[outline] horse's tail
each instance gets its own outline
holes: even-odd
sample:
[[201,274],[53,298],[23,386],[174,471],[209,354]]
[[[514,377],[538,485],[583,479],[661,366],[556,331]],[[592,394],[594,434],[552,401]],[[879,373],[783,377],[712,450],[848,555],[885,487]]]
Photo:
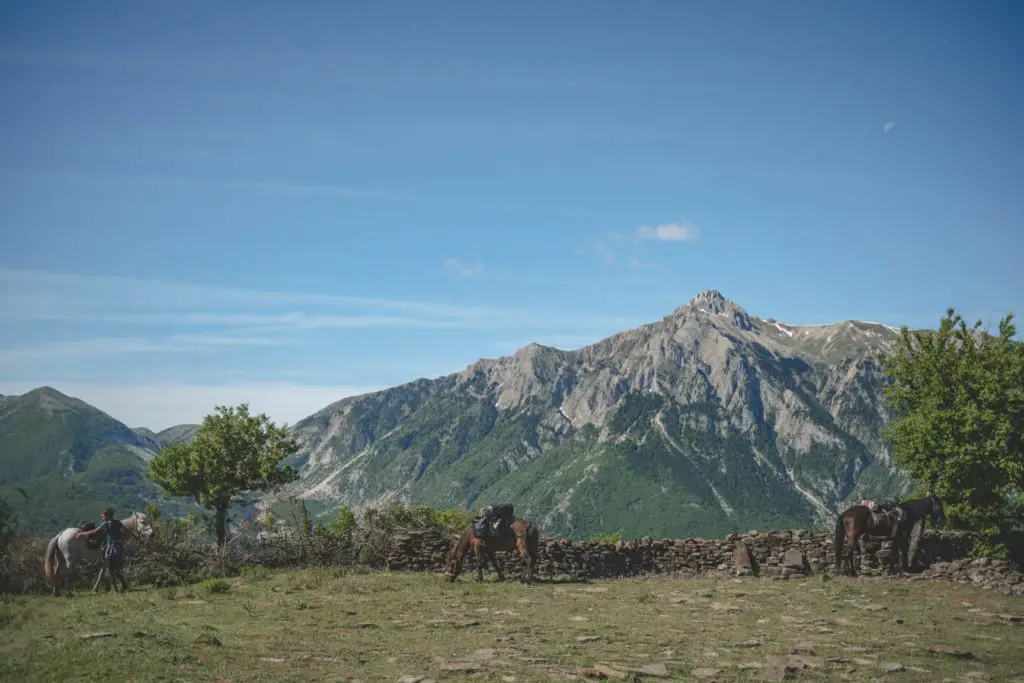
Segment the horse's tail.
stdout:
[[58,546],[58,542],[60,535],[58,534],[49,541],[47,546],[44,558],[44,571],[46,584],[52,586],[54,582],[55,570],[54,562],[58,560],[57,555],[59,551]]
[[845,523],[843,515],[839,515],[836,520],[834,536],[834,558],[838,572],[841,568],[843,544],[845,539]]

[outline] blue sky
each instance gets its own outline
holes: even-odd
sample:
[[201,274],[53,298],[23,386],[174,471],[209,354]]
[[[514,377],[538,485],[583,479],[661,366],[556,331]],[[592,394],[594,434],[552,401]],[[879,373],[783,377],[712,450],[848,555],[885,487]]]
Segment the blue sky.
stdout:
[[533,340],[569,349],[663,316],[703,289],[716,288],[754,314],[801,325],[850,319],[933,327],[948,306],[992,322],[1021,309],[1024,200],[1024,6],[1016,2],[698,2],[422,3],[118,2],[55,2],[0,5],[0,393],[15,393],[46,383],[90,401],[128,423],[159,428],[200,418],[217,403],[245,401],[289,424],[343,395],[458,370],[478,358],[507,354]]

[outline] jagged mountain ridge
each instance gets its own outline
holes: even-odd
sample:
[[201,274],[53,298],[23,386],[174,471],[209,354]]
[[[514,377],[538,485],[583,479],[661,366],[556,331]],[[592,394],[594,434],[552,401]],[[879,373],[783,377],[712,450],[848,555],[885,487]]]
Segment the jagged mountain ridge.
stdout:
[[298,461],[303,478],[291,491],[320,501],[328,509],[341,503],[357,509],[400,502],[469,506],[506,498],[553,533],[581,536],[619,529],[632,534],[700,535],[786,524],[807,525],[829,515],[853,493],[894,493],[905,486],[901,476],[893,470],[879,432],[887,419],[881,400],[882,371],[876,355],[894,348],[899,331],[877,323],[849,321],[827,325],[795,326],[753,316],[715,290],[707,290],[662,319],[570,352],[531,343],[511,356],[477,361],[459,373],[338,401],[295,425],[305,445]]

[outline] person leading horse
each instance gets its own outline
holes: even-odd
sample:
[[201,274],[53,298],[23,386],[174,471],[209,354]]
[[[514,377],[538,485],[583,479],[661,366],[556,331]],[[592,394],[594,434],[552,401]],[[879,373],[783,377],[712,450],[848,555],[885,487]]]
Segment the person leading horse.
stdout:
[[104,576],[108,577],[111,591],[115,591],[115,581],[120,584],[119,592],[127,591],[127,582],[123,576],[122,572],[124,557],[124,536],[126,531],[125,526],[121,521],[113,518],[114,510],[110,506],[102,512],[100,525],[90,530],[79,531],[75,534],[75,538],[88,538],[101,533],[105,535],[105,541],[103,547],[103,567],[94,586],[94,592],[98,587],[100,581]]

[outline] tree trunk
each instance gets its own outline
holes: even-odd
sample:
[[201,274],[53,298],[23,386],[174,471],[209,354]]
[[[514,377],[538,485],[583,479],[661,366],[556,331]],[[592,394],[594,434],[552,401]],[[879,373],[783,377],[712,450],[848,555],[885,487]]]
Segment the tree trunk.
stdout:
[[226,523],[228,504],[218,504],[215,508],[215,530],[217,538],[217,546],[222,549],[226,541]]

